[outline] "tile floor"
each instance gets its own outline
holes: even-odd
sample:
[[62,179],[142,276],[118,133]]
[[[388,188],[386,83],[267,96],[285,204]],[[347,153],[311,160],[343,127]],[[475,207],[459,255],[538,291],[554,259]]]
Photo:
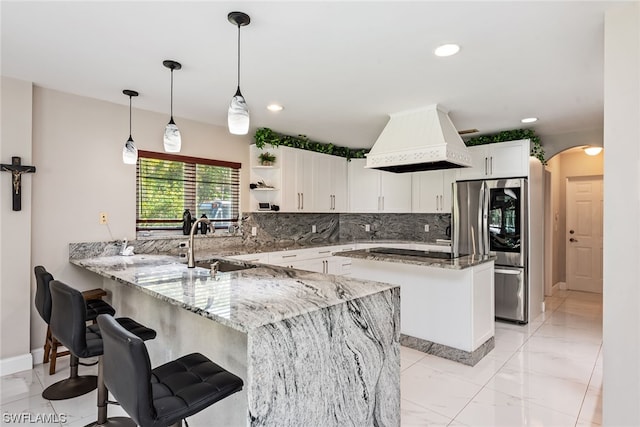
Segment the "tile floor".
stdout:
[[[403,427],[416,426],[596,426],[601,424],[602,358],[602,295],[565,291],[560,291],[546,299],[547,311],[524,327],[496,322],[496,348],[473,368],[403,347],[401,355],[401,414]],[[9,425],[8,413],[16,414],[29,413],[34,414],[27,424],[34,426],[84,426],[96,419],[96,391],[68,401],[46,401],[40,395],[44,387],[67,376],[69,370],[61,368],[67,363],[63,363],[54,376],[48,376],[48,365],[38,365],[32,370],[0,378],[1,425]],[[35,414],[62,415],[57,423],[36,422]],[[120,408],[109,406],[109,416],[125,415]],[[96,368],[81,367],[81,373],[96,373]],[[189,425],[197,427],[197,419],[193,419]]]

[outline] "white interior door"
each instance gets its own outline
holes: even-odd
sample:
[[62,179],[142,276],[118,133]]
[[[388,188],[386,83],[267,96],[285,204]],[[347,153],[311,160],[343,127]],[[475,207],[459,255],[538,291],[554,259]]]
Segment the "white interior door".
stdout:
[[603,183],[602,176],[596,177],[578,177],[568,178],[566,196],[566,211],[567,215],[566,234],[567,255],[566,276],[568,290],[574,290],[602,293],[603,270],[603,235],[602,231],[603,195]]

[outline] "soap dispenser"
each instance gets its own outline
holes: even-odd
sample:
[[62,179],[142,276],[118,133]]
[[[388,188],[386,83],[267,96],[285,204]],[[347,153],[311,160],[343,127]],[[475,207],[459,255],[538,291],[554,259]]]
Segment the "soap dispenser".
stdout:
[[182,224],[183,235],[189,235],[190,233],[192,221],[191,213],[190,213],[189,209],[185,209],[184,213],[183,214],[183,226]]
[[[199,230],[202,235],[204,235],[207,233],[209,226],[210,225],[205,222],[204,221],[199,223]],[[201,216],[201,218],[208,218],[204,212]]]

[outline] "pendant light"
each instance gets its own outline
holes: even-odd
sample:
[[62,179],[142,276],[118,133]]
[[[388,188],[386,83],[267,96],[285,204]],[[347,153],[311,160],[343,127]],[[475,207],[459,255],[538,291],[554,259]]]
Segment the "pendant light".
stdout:
[[250,24],[250,17],[246,14],[242,12],[232,12],[228,14],[228,21],[238,27],[238,56],[237,79],[237,90],[230,103],[228,114],[228,126],[230,134],[245,135],[248,133],[250,120],[249,110],[244,98],[241,93],[240,88],[240,27]]
[[164,136],[164,148],[165,152],[178,153],[181,149],[181,137],[180,132],[174,121],[173,114],[173,70],[181,70],[181,64],[172,60],[163,60],[163,65],[171,70],[171,113],[170,120],[165,129]]
[[136,97],[139,95],[138,92],[131,90],[123,90],[123,94],[129,96],[129,122],[130,126],[129,133],[129,137],[125,144],[123,148],[122,154],[123,162],[126,164],[136,164],[138,156],[138,151],[135,145],[134,141],[132,137],[131,127],[132,119],[132,97]]

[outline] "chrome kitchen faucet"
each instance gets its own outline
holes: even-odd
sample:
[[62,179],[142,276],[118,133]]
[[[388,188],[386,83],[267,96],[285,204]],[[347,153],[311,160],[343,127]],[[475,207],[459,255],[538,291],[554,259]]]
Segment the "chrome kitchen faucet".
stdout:
[[215,233],[215,229],[208,218],[201,217],[196,220],[193,224],[190,231],[189,235],[189,239],[187,255],[188,259],[188,268],[195,268],[195,260],[194,239],[194,235],[197,229],[200,222],[204,222],[207,226],[211,233]]

